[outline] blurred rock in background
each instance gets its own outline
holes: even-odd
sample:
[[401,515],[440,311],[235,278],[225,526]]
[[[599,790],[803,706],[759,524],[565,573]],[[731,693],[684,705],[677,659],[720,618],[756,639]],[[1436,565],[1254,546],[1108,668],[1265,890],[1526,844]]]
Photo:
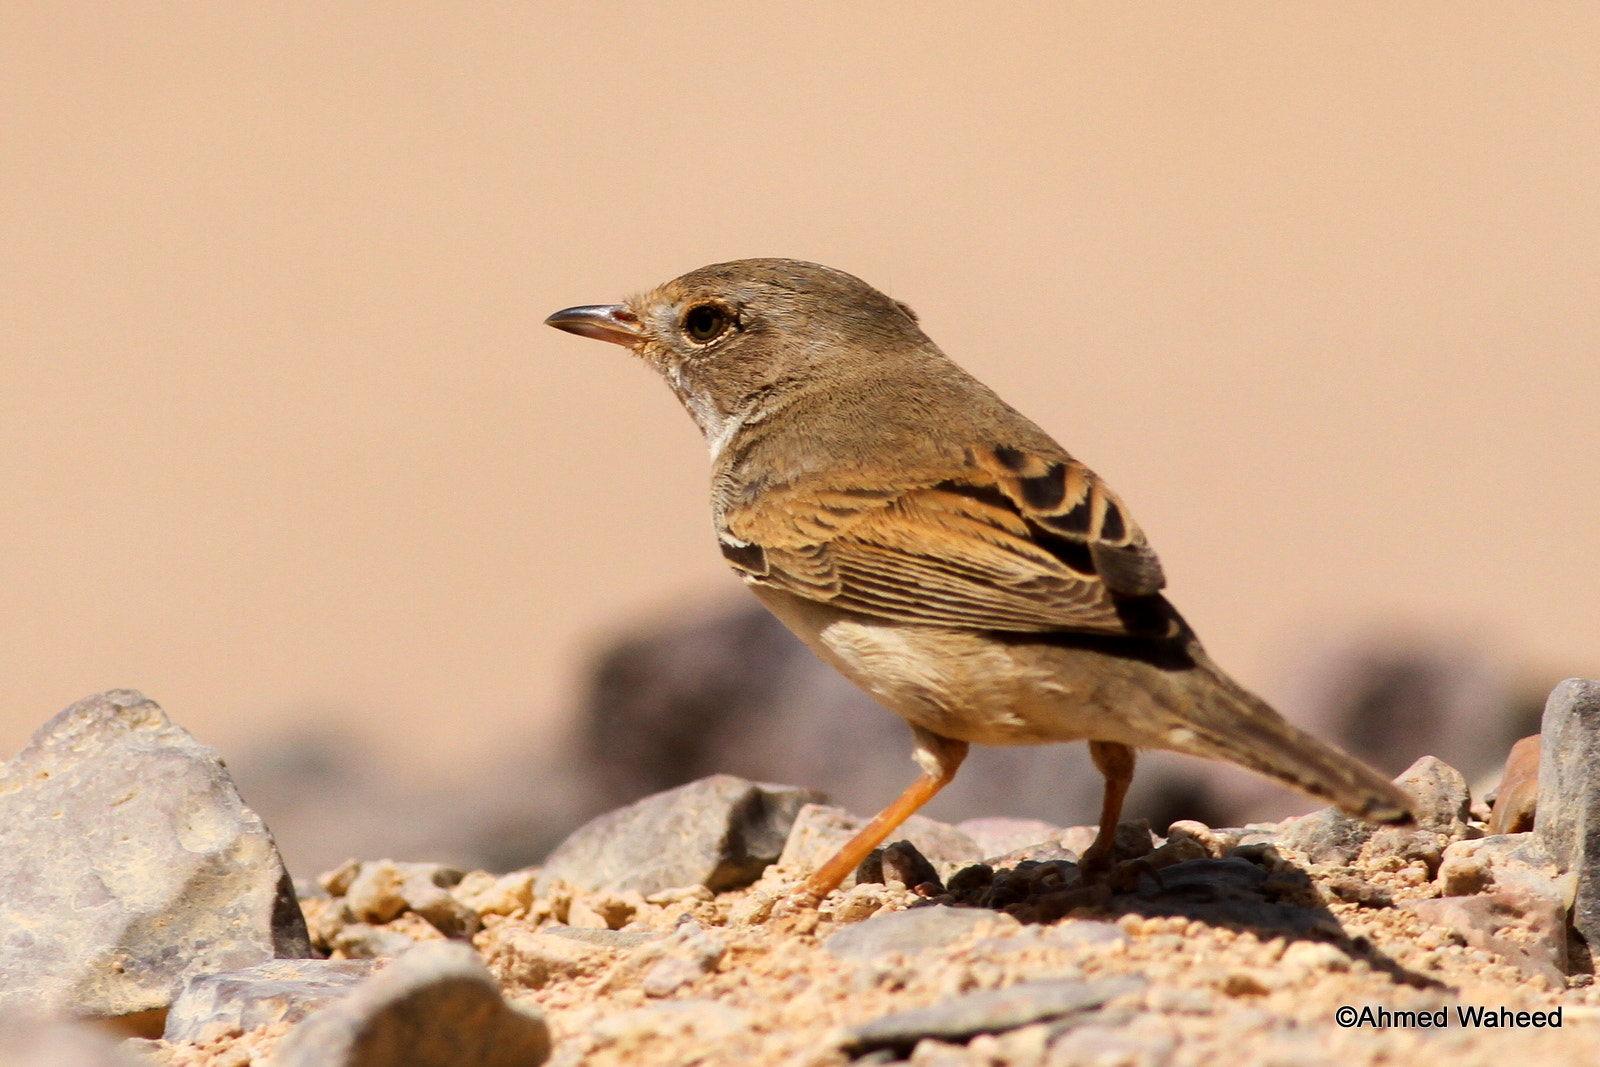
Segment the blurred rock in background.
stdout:
[[[907,727],[815,656],[759,605],[733,602],[640,625],[600,655],[580,718],[582,760],[594,768],[599,795],[608,807],[718,771],[821,788],[853,812],[876,812],[915,777]],[[1291,719],[1395,775],[1423,754],[1437,755],[1474,779],[1497,770],[1514,740],[1536,730],[1547,685],[1524,686],[1481,644],[1466,636],[1419,632],[1386,634],[1369,632],[1314,646],[1289,673],[1280,707]],[[994,748],[975,746],[954,782],[924,809],[929,816],[950,821],[986,815],[1032,817],[1064,825],[1091,823],[1098,815],[1101,781],[1082,744]],[[1178,818],[1195,818],[1214,826],[1275,819],[1319,805],[1231,766],[1166,753],[1143,753],[1129,800],[1129,818],[1148,817],[1157,829]]]
[[[350,857],[424,859],[504,871],[537,861],[584,819],[645,796],[717,772],[823,790],[852,812],[875,813],[915,777],[906,725],[820,661],[758,604],[732,600],[692,606],[637,621],[598,652],[568,736],[503,743],[498,756],[463,768],[450,787],[421,787],[367,761],[353,736],[302,732],[229,760],[247,800],[267,818],[295,875],[311,875]],[[1394,775],[1423,754],[1437,755],[1477,782],[1494,775],[1514,739],[1535,731],[1547,684],[1525,684],[1478,640],[1445,632],[1368,632],[1315,643],[1285,669],[1276,699],[1286,716]],[[924,810],[945,822],[990,815],[1036,818],[1064,826],[1091,823],[1098,815],[1101,781],[1081,743],[1010,748],[974,747],[956,780]],[[1277,819],[1317,807],[1316,802],[1224,764],[1151,751],[1142,756],[1129,800],[1128,818],[1147,818],[1159,830],[1175,819],[1191,818],[1216,826]]]

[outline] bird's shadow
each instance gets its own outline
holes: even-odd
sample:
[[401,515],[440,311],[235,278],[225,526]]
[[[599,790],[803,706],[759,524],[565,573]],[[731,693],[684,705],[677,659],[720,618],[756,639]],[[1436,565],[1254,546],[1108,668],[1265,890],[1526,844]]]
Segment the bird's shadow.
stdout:
[[[1139,859],[1125,860],[1100,876],[1086,878],[1073,858],[1023,860],[997,870],[980,865],[953,874],[940,903],[998,909],[1026,923],[1052,923],[1065,918],[1117,919],[1127,914],[1151,918],[1181,918],[1219,929],[1250,933],[1262,941],[1277,939],[1328,943],[1400,984],[1421,989],[1448,989],[1443,982],[1405,967],[1361,934],[1351,934],[1322,900],[1308,873],[1267,846],[1246,846],[1220,858],[1197,858],[1159,868]],[[1380,889],[1369,887],[1373,892],[1367,903],[1380,905],[1388,901]]]

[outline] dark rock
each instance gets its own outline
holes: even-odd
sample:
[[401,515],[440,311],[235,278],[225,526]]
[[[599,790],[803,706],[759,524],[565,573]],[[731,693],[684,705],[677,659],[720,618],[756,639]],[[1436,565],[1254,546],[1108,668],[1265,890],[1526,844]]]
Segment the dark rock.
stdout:
[[1259,891],[1268,878],[1268,872],[1261,866],[1243,857],[1229,857],[1218,859],[1196,859],[1162,869],[1155,891],[1165,895],[1177,895],[1191,889],[1199,889],[1209,893],[1251,893]]
[[978,908],[954,908],[936,905],[877,915],[836,932],[825,940],[824,949],[837,958],[862,961],[873,960],[890,953],[912,955],[927,949],[945,946],[965,936],[975,927],[998,916],[996,911]]
[[1542,722],[1538,804],[1534,831],[1562,874],[1576,873],[1576,893],[1571,912],[1571,923],[1584,945],[1591,958],[1600,955],[1600,779],[1594,771],[1600,764],[1600,680],[1569,679],[1556,686],[1548,698]]
[[850,888],[854,885],[873,884],[885,884],[885,876],[883,858],[884,848],[875,848],[861,861],[853,875],[853,882],[848,879],[845,888]]
[[977,900],[983,907],[1004,908],[1028,901],[1042,893],[1047,893],[1077,885],[1082,880],[1076,863],[1064,860],[1039,861],[1028,860],[1017,863],[1014,867],[995,872],[987,888]]
[[797,788],[757,783],[727,775],[715,775],[650,797],[592,820],[569,836],[545,861],[535,888],[542,896],[557,879],[581,890],[633,890],[646,895],[675,887],[701,885],[718,892],[750,884],[782,851],[801,806],[819,799],[818,794]]
[[884,884],[915,889],[920,886],[930,886],[937,892],[944,891],[938,872],[930,861],[909,840],[898,840],[882,849],[880,859]]
[[274,960],[245,970],[197,976],[191,980],[170,1008],[163,1037],[170,1042],[200,1041],[206,1028],[233,1028],[243,1032],[282,1021],[296,1022],[334,1000],[343,997],[375,972],[374,960],[303,960]]
[[1113,841],[1113,856],[1117,861],[1140,858],[1149,854],[1155,849],[1154,835],[1150,822],[1144,818],[1135,820],[1124,820],[1117,825]]
[[929,1007],[893,1014],[849,1030],[844,1047],[863,1051],[885,1047],[907,1049],[923,1038],[958,1041],[983,1033],[996,1033],[1099,1008],[1115,998],[1144,989],[1146,982],[1138,978],[1120,978],[1089,982],[1072,980],[1026,982],[1000,989],[977,992],[942,1001]]
[[1147,915],[1183,916],[1216,925],[1237,925],[1261,931],[1280,930],[1299,935],[1307,934],[1328,920],[1325,912],[1301,904],[1301,899],[1310,895],[1310,883],[1302,871],[1273,871],[1236,855],[1217,859],[1195,859],[1141,874],[1135,891],[1116,895],[1110,906]]
[[47,722],[0,775],[0,885],[5,885],[4,926],[9,932],[0,945],[0,1013],[28,1009],[108,1018],[164,1009],[194,975],[246,968],[277,957],[311,956],[306,927],[273,839],[259,817],[244,805],[218,756],[177,725],[155,704],[132,690],[116,690],[77,702]]
[[967,900],[974,899],[992,885],[995,874],[994,869],[987,864],[976,864],[961,869],[949,878],[947,885],[947,891],[959,900]]
[[549,1057],[551,1038],[543,1017],[530,1008],[508,1005],[474,949],[464,944],[441,941],[425,943],[410,951],[341,1000],[303,1020],[280,1044],[273,1057],[274,1067],[536,1067]]
[[0,1063],[7,1067],[147,1067],[149,1061],[121,1048],[102,1031],[87,1024],[64,1021],[43,1021],[12,1017],[0,1022]]

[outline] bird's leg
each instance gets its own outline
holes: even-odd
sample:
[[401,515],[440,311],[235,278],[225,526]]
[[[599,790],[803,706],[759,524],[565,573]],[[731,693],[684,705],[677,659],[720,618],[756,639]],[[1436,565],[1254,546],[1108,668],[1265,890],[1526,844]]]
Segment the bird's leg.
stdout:
[[1104,777],[1104,790],[1101,816],[1096,838],[1079,860],[1079,869],[1087,871],[1108,869],[1112,863],[1116,832],[1126,794],[1133,778],[1136,756],[1135,748],[1116,742],[1091,740],[1088,745],[1091,758]]
[[861,862],[897,828],[952,780],[968,751],[968,743],[942,737],[913,725],[914,747],[913,757],[924,771],[897,799],[877,815],[830,859],[810,875],[800,890],[800,896],[819,901],[835,888],[859,866]]

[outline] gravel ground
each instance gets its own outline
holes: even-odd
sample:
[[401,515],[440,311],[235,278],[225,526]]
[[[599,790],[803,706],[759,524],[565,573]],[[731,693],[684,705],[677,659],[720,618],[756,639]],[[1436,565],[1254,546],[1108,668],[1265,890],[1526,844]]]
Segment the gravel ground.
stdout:
[[[785,910],[782,903],[803,872],[775,865],[750,887],[715,895],[699,886],[644,896],[631,892],[577,893],[560,883],[534,898],[532,872],[469,875],[450,892],[478,915],[483,927],[471,938],[510,1001],[539,1008],[552,1026],[555,1065],[840,1065],[851,1062],[945,1065],[1280,1065],[1284,1067],[1449,1062],[1456,1066],[1600,1063],[1600,992],[1585,975],[1562,980],[1467,941],[1465,932],[1423,920],[1406,903],[1441,897],[1438,864],[1369,846],[1346,865],[1316,864],[1289,847],[1248,849],[1262,918],[1241,923],[1217,917],[1238,902],[1154,868],[1149,855],[1123,862],[1101,886],[1074,884],[1067,864],[1040,863],[953,878],[951,893],[870,883],[835,892],[814,912]],[[443,936],[434,924],[409,911],[384,924],[355,923],[343,898],[357,867],[323,876],[335,894],[303,901],[314,942],[334,956],[365,955]],[[285,1027],[221,1033],[200,1044],[157,1044],[148,1054],[171,1067],[240,1067],[263,1062]],[[887,929],[893,913],[944,903],[966,913],[960,923],[910,944],[851,954],[830,937],[846,929]],[[1004,988],[1023,998],[1099,991],[1097,1003],[1007,1028],[994,1004],[964,996]],[[1446,1027],[1338,1025],[1339,1009],[1367,1007],[1442,1017]],[[1461,1011],[1560,1012],[1560,1027],[1462,1025]],[[1001,1032],[938,1037],[959,1009],[990,1014],[976,1025]],[[933,1019],[913,1017],[900,1033],[860,1028],[895,1013],[932,1007]],[[1004,912],[972,912],[960,906],[985,895],[1010,901]],[[1534,936],[1510,918],[1497,934],[1511,944]],[[1244,870],[1238,856],[1210,860],[1222,877]],[[994,893],[1010,877],[1008,896]]]

